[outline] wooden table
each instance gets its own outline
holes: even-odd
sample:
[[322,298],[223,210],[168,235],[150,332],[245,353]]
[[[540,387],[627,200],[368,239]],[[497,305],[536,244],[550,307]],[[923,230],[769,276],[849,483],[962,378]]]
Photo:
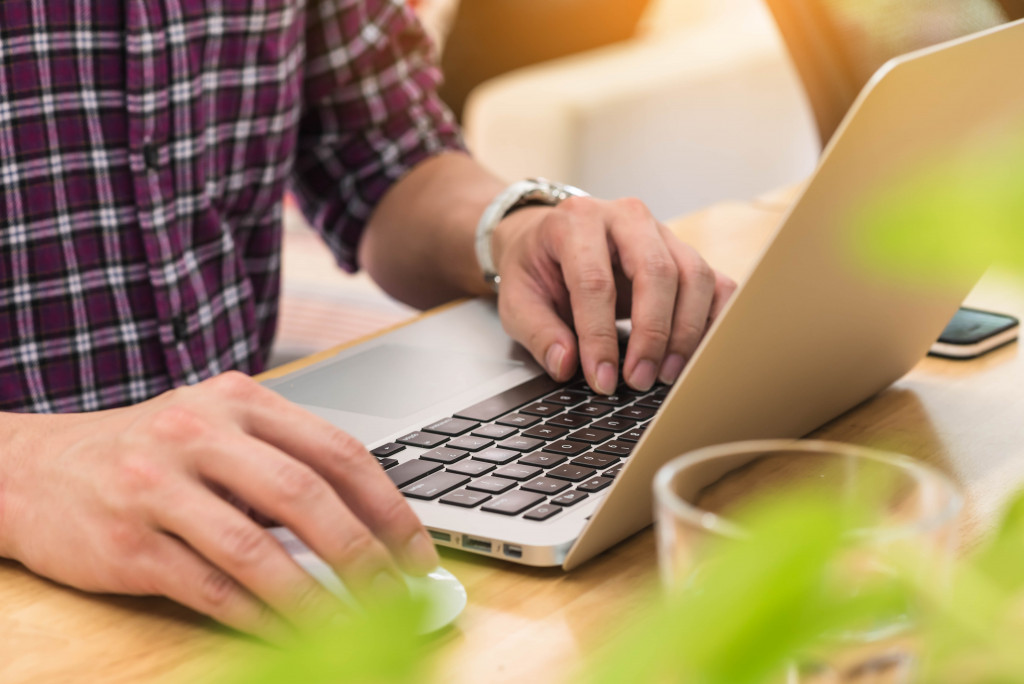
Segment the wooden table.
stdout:
[[[471,596],[467,609],[439,644],[440,682],[567,681],[584,657],[609,641],[636,610],[638,599],[655,578],[654,538],[649,530],[636,535],[568,575],[556,569],[524,568],[444,549],[442,563],[462,580]],[[65,681],[115,682],[215,680],[226,657],[261,648],[166,600],[97,597],[70,590],[31,575],[15,563],[0,561],[0,681],[7,683]],[[1024,386],[1024,362],[1015,344],[977,360],[963,363],[929,358],[885,392],[814,433],[818,437],[891,448],[932,463],[955,477],[967,492],[968,509],[964,524],[969,537],[988,527],[1009,493],[1024,485]],[[742,279],[777,223],[788,200],[788,195],[718,206],[673,223],[678,233],[700,249],[714,266]],[[1018,314],[1024,313],[1024,284],[988,276],[968,300],[978,305]]]

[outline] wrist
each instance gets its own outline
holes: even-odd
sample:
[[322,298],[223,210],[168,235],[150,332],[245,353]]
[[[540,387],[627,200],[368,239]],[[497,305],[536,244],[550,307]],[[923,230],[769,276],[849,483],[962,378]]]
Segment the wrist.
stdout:
[[510,216],[521,212],[522,209],[534,206],[552,207],[570,197],[589,196],[586,192],[573,186],[561,184],[540,178],[519,181],[509,186],[496,196],[486,208],[481,216],[476,228],[474,245],[478,266],[484,282],[497,294],[500,282],[494,245],[494,237],[497,227]]

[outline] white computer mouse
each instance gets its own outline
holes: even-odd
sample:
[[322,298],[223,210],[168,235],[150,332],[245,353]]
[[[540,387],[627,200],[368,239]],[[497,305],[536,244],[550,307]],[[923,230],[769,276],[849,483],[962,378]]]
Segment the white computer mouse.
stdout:
[[[425,601],[427,608],[423,621],[419,628],[420,634],[429,634],[450,625],[462,611],[467,603],[467,594],[465,588],[457,578],[448,571],[440,567],[423,577],[403,575],[410,594]],[[323,586],[348,605],[355,607],[356,603],[332,568],[311,550],[286,527],[276,527],[267,530],[277,539],[296,562]]]

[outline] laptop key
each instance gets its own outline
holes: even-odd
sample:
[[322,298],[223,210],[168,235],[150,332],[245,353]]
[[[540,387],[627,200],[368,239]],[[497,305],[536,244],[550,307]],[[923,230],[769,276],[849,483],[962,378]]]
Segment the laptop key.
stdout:
[[541,476],[523,485],[521,489],[546,494],[557,494],[570,486],[570,483],[565,481]]
[[614,479],[621,471],[623,464],[620,463],[615,465],[601,473],[601,476]]
[[398,465],[399,461],[395,459],[389,458],[379,458],[378,463],[386,470],[397,465]]
[[581,392],[569,390],[564,390],[550,394],[543,399],[544,402],[557,404],[565,406],[572,406],[586,401],[589,395]]
[[473,458],[479,460],[500,465],[504,465],[516,459],[521,455],[520,452],[513,451],[496,447],[492,447],[473,455]]
[[543,447],[543,451],[564,454],[568,456],[575,456],[589,449],[590,445],[584,443],[565,440],[561,440],[548,444]]
[[474,460],[469,460],[453,464],[448,466],[446,470],[450,472],[473,476],[479,476],[494,470],[496,466],[492,464]]
[[613,481],[613,479],[607,477],[597,476],[577,486],[577,490],[583,492],[598,492],[609,486]]
[[536,402],[520,409],[520,413],[545,417],[553,416],[563,410],[563,407],[555,404],[540,402]]
[[546,440],[550,440],[559,439],[567,433],[568,429],[561,427],[550,426],[551,425],[538,425],[527,430],[522,433],[523,436]]
[[597,444],[606,441],[615,435],[611,432],[589,427],[577,431],[569,435],[569,439],[592,444]]
[[485,438],[466,435],[451,440],[448,444],[449,447],[474,452],[484,449],[493,445],[495,441]]
[[614,394],[612,395],[597,395],[592,398],[592,402],[613,406],[623,406],[630,403],[636,397],[624,394]]
[[513,413],[498,419],[495,423],[502,425],[520,428],[526,428],[534,425],[541,420],[539,417],[517,413]]
[[610,416],[602,419],[590,425],[590,428],[594,429],[605,430],[613,432],[619,432],[627,430],[635,426],[636,421]]
[[447,417],[424,427],[424,431],[437,433],[453,437],[464,434],[480,426],[479,422],[453,417]]
[[470,481],[470,477],[447,472],[437,472],[404,487],[400,491],[407,497],[425,500],[432,500],[457,488]]
[[424,453],[419,456],[420,459],[447,464],[453,463],[466,457],[469,452],[462,450],[453,449],[445,447],[440,447]]
[[657,409],[664,403],[664,398],[653,396],[645,397],[636,402],[635,406]]
[[625,441],[613,440],[595,448],[595,452],[620,456],[626,456],[630,454],[636,443]]
[[639,426],[619,435],[618,439],[623,441],[636,442],[640,440],[647,426]]
[[514,435],[517,431],[516,427],[492,424],[488,424],[472,431],[472,435],[497,440],[506,438]]
[[516,436],[504,440],[498,443],[497,447],[524,452],[533,451],[544,443],[542,440],[523,436]]
[[575,428],[579,428],[585,426],[590,423],[590,418],[577,414],[569,413],[557,416],[546,422],[546,425],[558,427]]
[[571,463],[576,465],[598,469],[602,469],[613,465],[619,461],[618,457],[607,454],[595,453],[587,453],[572,460]]
[[617,417],[641,421],[646,420],[652,417],[656,414],[656,410],[639,406],[630,406],[613,414]]
[[455,417],[482,422],[488,422],[556,390],[560,387],[559,383],[546,374],[542,374],[526,382],[455,413]]
[[449,440],[447,436],[425,432],[413,432],[398,439],[397,442],[405,445],[426,448],[433,448]]
[[490,494],[463,489],[458,491],[453,492],[441,498],[440,503],[458,506],[466,508],[472,508],[492,498]]
[[397,487],[401,488],[410,483],[429,474],[436,472],[442,468],[441,464],[415,459],[406,462],[387,470],[386,473]]
[[529,492],[521,490],[517,490],[498,497],[484,505],[481,510],[508,515],[517,515],[529,508],[543,501],[544,495]]
[[547,476],[551,477],[577,482],[587,479],[595,475],[596,471],[593,469],[577,465],[569,464],[563,464],[549,471]]
[[473,481],[467,485],[467,489],[498,494],[505,492],[516,485],[516,481],[504,478],[500,478],[489,475]]
[[580,405],[569,410],[573,413],[584,415],[594,418],[602,417],[612,411],[612,407],[605,405],[591,402],[591,403]]
[[378,457],[383,457],[390,456],[405,449],[405,446],[394,443],[388,443],[379,446],[371,450],[370,453]]
[[570,506],[575,504],[589,496],[587,493],[573,490],[564,493],[556,498],[552,499],[551,503],[562,506]]
[[561,512],[562,508],[551,504],[544,504],[532,510],[524,515],[524,519],[535,521],[544,521]]
[[552,467],[560,464],[568,458],[565,455],[540,451],[521,458],[518,462],[522,464],[538,466],[545,468]]
[[520,481],[526,480],[531,478],[543,471],[540,467],[525,465],[517,463],[505,466],[494,472],[494,476],[504,477]]

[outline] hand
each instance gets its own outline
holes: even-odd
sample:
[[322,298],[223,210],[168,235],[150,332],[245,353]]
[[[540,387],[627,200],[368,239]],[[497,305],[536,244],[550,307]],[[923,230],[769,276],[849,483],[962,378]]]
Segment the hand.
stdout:
[[0,551],[40,574],[87,591],[166,596],[231,626],[275,640],[289,633],[288,623],[328,617],[344,610],[341,604],[295,564],[273,537],[227,499],[241,500],[246,506],[287,526],[334,568],[357,598],[375,591],[401,590],[398,568],[421,575],[436,567],[437,555],[426,531],[375,460],[355,439],[241,374],[228,373],[192,387],[177,389],[130,408],[66,416],[5,416],[15,426],[7,455],[0,458]]
[[502,286],[497,305],[507,332],[524,346],[555,379],[568,380],[580,364],[591,387],[603,394],[613,394],[617,385],[619,354],[615,318],[632,317],[632,331],[621,374],[630,387],[646,391],[658,380],[670,384],[677,379],[709,325],[721,311],[736,286],[731,279],[713,270],[693,248],[681,242],[637,200],[604,201],[587,197],[567,199],[556,207],[523,208],[506,217],[495,232],[494,252]]

